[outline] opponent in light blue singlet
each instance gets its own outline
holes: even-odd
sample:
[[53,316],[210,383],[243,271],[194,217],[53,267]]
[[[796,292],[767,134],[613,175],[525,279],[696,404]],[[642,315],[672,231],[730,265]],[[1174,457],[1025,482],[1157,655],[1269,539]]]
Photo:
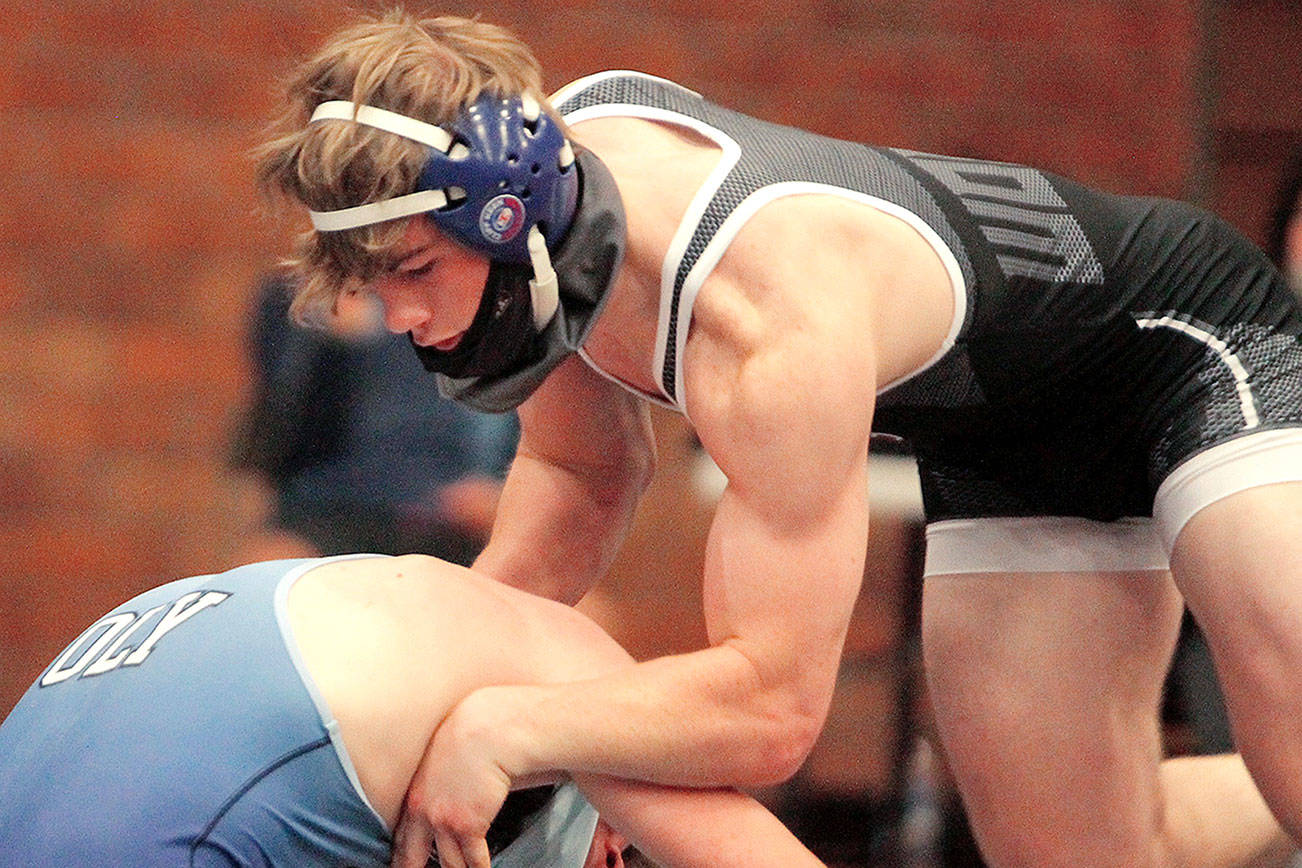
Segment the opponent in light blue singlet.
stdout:
[[[364,797],[333,718],[303,666],[286,621],[285,601],[292,582],[322,560],[270,562],[173,582],[140,595],[97,621],[70,644],[29,690],[0,727],[0,866],[209,866],[252,865],[387,866],[391,856],[391,834]],[[517,837],[492,860],[495,868],[545,865],[578,868],[587,854],[596,820],[595,812],[571,784],[558,789],[544,808],[527,818]]]

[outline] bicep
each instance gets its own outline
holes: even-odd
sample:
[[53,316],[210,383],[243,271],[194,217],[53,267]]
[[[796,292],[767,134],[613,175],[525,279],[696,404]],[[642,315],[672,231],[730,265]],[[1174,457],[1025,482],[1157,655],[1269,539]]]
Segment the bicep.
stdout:
[[654,468],[654,448],[646,409],[591,372],[576,356],[561,365],[519,410],[521,440],[503,488],[494,531],[476,566],[502,580],[556,599],[576,602],[608,567],[622,541],[637,502]]
[[705,585],[706,617],[712,643],[733,643],[775,680],[797,683],[807,675],[826,683],[837,659],[862,576],[868,530],[867,451],[873,405],[875,376],[871,348],[827,323],[781,334],[770,347],[743,357],[743,361],[703,365],[695,387],[717,397],[694,417],[701,439],[729,480],[716,512],[707,547]]
[[649,416],[643,403],[596,374],[575,354],[567,359],[519,409],[520,451],[560,465],[611,464],[631,459],[652,450]]

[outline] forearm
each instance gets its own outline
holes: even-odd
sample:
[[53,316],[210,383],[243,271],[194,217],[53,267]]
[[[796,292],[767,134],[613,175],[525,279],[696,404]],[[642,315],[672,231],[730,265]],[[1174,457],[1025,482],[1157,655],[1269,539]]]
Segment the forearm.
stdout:
[[822,865],[768,810],[751,798],[736,791],[723,789],[706,790],[670,788],[641,782],[597,776],[579,775],[575,780],[608,823],[622,833],[644,853],[664,868],[804,868]]
[[576,603],[610,566],[624,538],[649,471],[640,467],[616,468],[605,474],[560,466],[523,453],[515,461],[503,487],[490,540],[475,564],[475,569],[515,587],[570,604]]
[[832,678],[810,689],[811,671],[803,682],[767,683],[749,659],[736,646],[726,643],[706,650],[653,660],[593,680],[543,685],[486,687],[471,694],[445,725],[469,727],[450,736],[465,740],[488,739],[503,770],[513,779],[559,770],[595,773],[681,786],[760,786],[775,783],[792,775],[808,752],[825,715]]

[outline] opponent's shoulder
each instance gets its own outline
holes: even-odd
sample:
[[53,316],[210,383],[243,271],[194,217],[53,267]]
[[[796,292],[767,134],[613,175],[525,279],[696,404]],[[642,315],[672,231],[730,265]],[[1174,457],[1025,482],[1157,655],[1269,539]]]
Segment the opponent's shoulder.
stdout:
[[308,572],[297,582],[289,597],[297,632],[306,631],[336,646],[351,644],[366,648],[366,656],[396,674],[409,668],[413,677],[442,670],[441,679],[472,689],[484,682],[549,680],[555,657],[577,656],[584,649],[609,654],[609,638],[587,618],[568,607],[503,584],[476,571],[425,555],[331,561]]

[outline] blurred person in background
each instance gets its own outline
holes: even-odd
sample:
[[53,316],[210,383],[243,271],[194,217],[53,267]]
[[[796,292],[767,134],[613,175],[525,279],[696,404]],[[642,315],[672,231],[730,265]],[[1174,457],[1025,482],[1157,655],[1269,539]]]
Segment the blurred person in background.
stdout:
[[343,299],[321,329],[293,324],[288,313],[293,284],[284,274],[273,274],[261,284],[250,326],[250,361],[254,376],[253,396],[235,443],[233,461],[245,513],[238,561],[362,552],[389,554],[423,553],[468,566],[489,536],[501,484],[519,433],[514,414],[480,414],[437,396],[406,338],[384,330],[377,304],[359,295]]

